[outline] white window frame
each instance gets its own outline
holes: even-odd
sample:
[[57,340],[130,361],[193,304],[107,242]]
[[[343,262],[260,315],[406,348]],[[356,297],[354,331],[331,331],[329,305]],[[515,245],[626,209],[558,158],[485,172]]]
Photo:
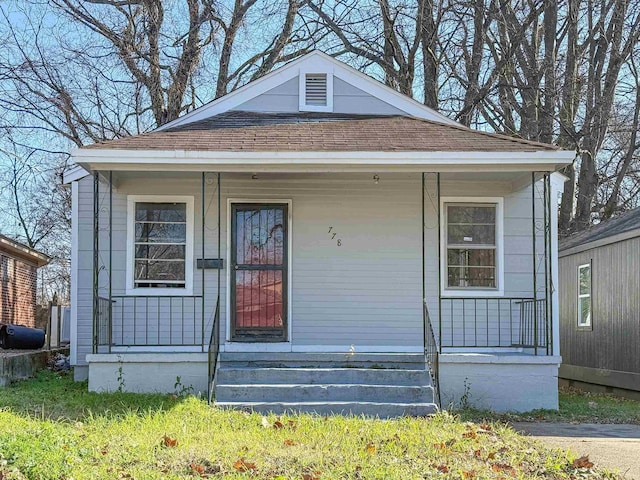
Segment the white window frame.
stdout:
[[[310,69],[300,69],[299,76],[299,111],[320,112],[333,112],[333,72],[312,68]],[[306,105],[306,75],[308,74],[326,75],[327,87],[327,105]]]
[[[193,288],[194,254],[194,196],[161,195],[127,195],[127,243],[126,276],[126,295],[172,296],[192,295]],[[169,288],[135,287],[134,274],[135,230],[135,206],[137,202],[160,203],[186,203],[186,236],[185,259],[185,288]]]
[[[440,217],[441,221],[440,230],[440,261],[441,283],[441,295],[444,297],[499,297],[504,296],[504,221],[503,217],[504,207],[504,197],[462,197],[441,197],[440,204]],[[470,287],[464,287],[452,288],[448,286],[447,277],[447,204],[475,204],[496,204],[496,210],[496,288]]]
[[[592,284],[593,278],[592,262],[590,261],[587,263],[578,265],[577,270],[577,310],[576,314],[577,326],[580,329],[592,329],[593,313],[593,299],[592,294],[593,288]],[[588,267],[589,269],[589,294],[580,294],[580,276],[581,270]],[[590,313],[588,321],[583,323],[582,320],[581,299],[589,297],[590,303]]]

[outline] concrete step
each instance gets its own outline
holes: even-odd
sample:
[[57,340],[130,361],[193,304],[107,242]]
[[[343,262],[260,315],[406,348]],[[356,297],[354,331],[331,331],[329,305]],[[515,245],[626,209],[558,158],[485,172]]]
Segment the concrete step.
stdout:
[[314,402],[341,402],[345,401],[354,402],[411,403],[434,402],[433,389],[429,386],[368,385],[364,384],[323,384],[319,385],[297,384],[273,384],[233,385],[217,384],[215,392],[216,401],[224,403],[229,402],[257,403],[264,402],[297,402],[301,403]]
[[334,367],[397,369],[424,369],[424,354],[382,353],[352,354],[348,352],[342,353],[310,353],[288,352],[221,352],[220,357],[221,364],[231,367],[270,367],[274,368],[293,367],[298,368],[325,367],[329,368]]
[[226,384],[241,384],[245,385],[262,384],[357,384],[380,385],[417,386],[431,385],[431,381],[428,371],[424,369],[418,370],[401,369],[333,368],[285,368],[281,367],[271,368],[234,367],[223,365],[218,371],[216,380],[219,385]]
[[381,418],[390,418],[406,416],[425,416],[437,412],[437,406],[433,403],[398,403],[376,402],[343,402],[339,401],[319,402],[216,402],[217,407],[239,409],[258,412],[264,414],[272,413],[276,414],[297,413],[314,413],[320,415],[362,415]]

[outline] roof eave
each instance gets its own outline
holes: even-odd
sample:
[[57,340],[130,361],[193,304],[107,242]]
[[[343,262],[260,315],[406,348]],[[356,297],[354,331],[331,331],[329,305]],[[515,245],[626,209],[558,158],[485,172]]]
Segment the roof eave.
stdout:
[[177,150],[171,151],[135,150],[78,149],[72,153],[75,162],[89,171],[102,170],[131,171],[140,169],[162,171],[201,171],[205,169],[222,172],[261,171],[304,172],[359,171],[459,171],[471,168],[486,171],[555,171],[573,160],[574,152],[562,151],[515,152],[396,152],[351,152],[347,151],[329,152],[263,152],[247,151],[233,152],[191,151]]
[[640,228],[635,228],[630,230],[616,234],[592,240],[588,240],[582,243],[575,244],[568,247],[559,246],[559,257],[563,257],[572,255],[596,248],[632,239],[640,236]]
[[46,265],[51,261],[51,257],[45,254],[13,240],[3,235],[0,235],[0,248],[15,256],[36,266],[41,267]]

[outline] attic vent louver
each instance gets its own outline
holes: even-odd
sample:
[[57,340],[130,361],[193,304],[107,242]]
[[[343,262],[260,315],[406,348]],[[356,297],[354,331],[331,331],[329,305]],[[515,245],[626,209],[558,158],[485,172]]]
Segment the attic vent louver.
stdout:
[[305,104],[309,106],[327,106],[327,74],[306,74],[305,79]]

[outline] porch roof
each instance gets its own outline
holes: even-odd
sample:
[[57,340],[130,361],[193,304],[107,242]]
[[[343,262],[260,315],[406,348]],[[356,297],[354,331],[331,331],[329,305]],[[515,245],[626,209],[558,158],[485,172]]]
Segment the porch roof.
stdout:
[[559,152],[559,148],[553,145],[475,130],[456,124],[448,124],[410,116],[392,115],[366,115],[306,112],[290,113],[264,113],[241,111],[228,111],[200,121],[129,137],[102,142],[84,147],[80,150],[98,149],[115,150],[228,152],[502,152],[519,152],[523,153],[546,152]]

